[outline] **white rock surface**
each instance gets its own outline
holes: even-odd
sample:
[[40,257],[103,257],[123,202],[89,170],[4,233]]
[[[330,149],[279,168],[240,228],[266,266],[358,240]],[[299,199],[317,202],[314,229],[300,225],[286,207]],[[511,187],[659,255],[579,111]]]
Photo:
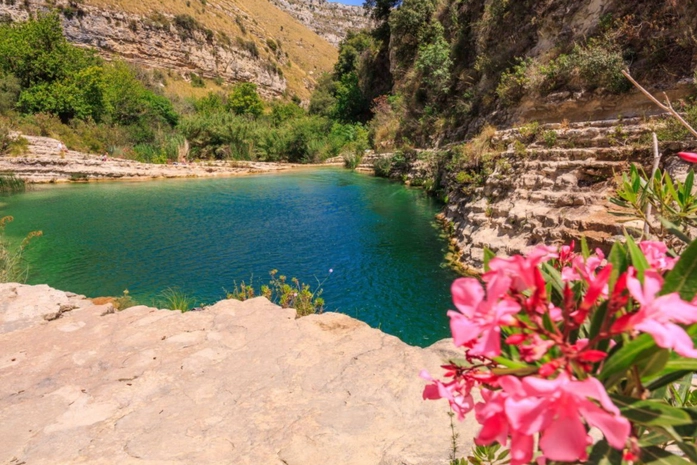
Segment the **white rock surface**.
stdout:
[[[63,463],[127,464],[212,463],[301,465],[316,464],[448,464],[451,437],[446,403],[421,400],[422,381],[417,374],[424,367],[438,374],[443,350],[415,348],[345,315],[330,313],[296,319],[294,310],[283,310],[260,297],[246,302],[227,300],[199,312],[180,313],[141,306],[109,314],[110,305],[95,306],[88,300],[43,286],[1,284],[0,295],[0,463],[52,464]],[[472,424],[458,424],[461,451],[468,451],[475,431]],[[76,307],[47,322],[43,315],[57,313],[60,305]]]

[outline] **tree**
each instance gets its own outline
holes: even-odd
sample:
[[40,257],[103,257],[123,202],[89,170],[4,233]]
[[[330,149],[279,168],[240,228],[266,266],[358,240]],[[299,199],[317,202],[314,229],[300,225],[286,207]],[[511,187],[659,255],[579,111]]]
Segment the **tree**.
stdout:
[[250,115],[256,118],[262,115],[264,109],[264,105],[258,93],[256,84],[248,82],[238,84],[234,87],[232,92],[228,98],[227,109],[238,115]]
[[365,0],[363,6],[369,13],[371,17],[375,20],[379,22],[385,22],[389,17],[391,10],[401,4],[401,0]]

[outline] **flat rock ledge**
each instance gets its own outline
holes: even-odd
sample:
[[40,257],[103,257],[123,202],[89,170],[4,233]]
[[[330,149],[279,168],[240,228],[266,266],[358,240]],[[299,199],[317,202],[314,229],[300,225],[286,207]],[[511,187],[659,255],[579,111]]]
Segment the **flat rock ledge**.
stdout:
[[[447,464],[452,446],[447,404],[421,400],[424,383],[417,375],[423,367],[436,374],[451,345],[442,342],[425,349],[410,346],[344,314],[328,313],[296,319],[294,310],[280,308],[262,297],[243,302],[226,300],[200,311],[184,313],[139,306],[118,312],[111,304],[96,305],[84,297],[42,286],[0,284],[0,464],[112,463],[167,464],[173,463],[302,465],[321,464]],[[466,455],[476,430],[474,423],[456,424],[461,455]]]
[[104,162],[101,156],[71,150],[61,153],[60,141],[51,138],[21,135],[28,142],[27,153],[20,156],[0,156],[0,173],[11,173],[27,182],[36,184],[120,180],[142,180],[172,178],[199,178],[226,177],[280,172],[329,165],[343,165],[343,160],[336,160],[332,163],[314,164],[297,164],[289,163],[224,160],[195,162],[184,164],[160,164],[144,163],[131,160],[110,157]]

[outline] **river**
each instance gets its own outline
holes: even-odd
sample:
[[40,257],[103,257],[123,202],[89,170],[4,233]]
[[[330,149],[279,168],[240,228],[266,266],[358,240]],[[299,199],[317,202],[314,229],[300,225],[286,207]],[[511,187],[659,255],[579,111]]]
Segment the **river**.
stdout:
[[37,186],[26,193],[5,198],[0,214],[16,217],[6,230],[9,237],[16,241],[32,230],[43,230],[44,236],[35,240],[26,255],[31,268],[29,284],[46,283],[57,288],[91,296],[119,296],[126,288],[140,303],[153,304],[164,289],[177,288],[204,304],[220,300],[236,283],[253,280],[256,287],[268,282],[271,268],[312,285],[327,278],[322,287],[327,311],[341,311],[414,345],[425,346],[448,335],[446,311],[450,306],[449,285],[457,275],[442,264],[447,244],[433,220],[441,205],[417,189],[342,169],[329,168],[300,170],[288,173],[218,179],[197,179]]

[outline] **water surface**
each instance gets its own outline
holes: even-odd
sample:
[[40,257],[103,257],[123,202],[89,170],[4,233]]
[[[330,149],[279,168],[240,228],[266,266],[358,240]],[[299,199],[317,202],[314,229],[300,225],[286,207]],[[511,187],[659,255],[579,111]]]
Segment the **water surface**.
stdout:
[[432,221],[440,206],[421,192],[384,180],[338,169],[311,169],[289,173],[220,179],[101,183],[45,186],[6,199],[0,213],[16,217],[6,232],[13,238],[20,238],[30,230],[41,229],[45,235],[34,242],[27,256],[33,269],[28,283],[41,283],[90,296],[120,295],[125,288],[139,301],[150,305],[165,288],[176,287],[196,298],[197,303],[211,303],[221,299],[235,282],[254,280],[256,286],[267,282],[271,268],[313,285],[334,270],[323,286],[327,310],[339,311],[358,318],[412,344],[425,345],[448,336],[446,311],[450,306],[449,285],[456,275],[442,265],[446,244]]

